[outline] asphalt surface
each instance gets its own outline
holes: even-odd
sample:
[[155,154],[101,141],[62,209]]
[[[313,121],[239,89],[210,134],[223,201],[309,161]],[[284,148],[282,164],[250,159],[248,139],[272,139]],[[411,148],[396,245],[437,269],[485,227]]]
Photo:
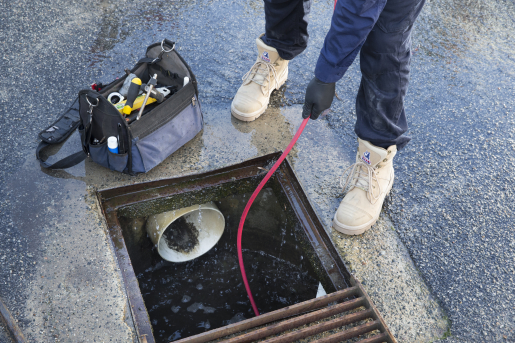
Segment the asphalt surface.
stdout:
[[[178,174],[194,170],[205,170],[283,148],[294,127],[272,119],[270,133],[231,120],[214,120],[218,111],[228,115],[228,106],[243,74],[255,58],[254,40],[264,27],[261,1],[154,1],[143,3],[99,1],[74,2],[54,0],[17,3],[3,1],[0,7],[1,77],[0,96],[0,183],[0,294],[19,321],[25,334],[34,341],[131,341],[131,329],[124,326],[124,298],[119,294],[120,281],[97,215],[90,211],[95,202],[87,196],[89,187],[102,188],[166,176],[166,167]],[[396,183],[384,209],[419,271],[451,321],[450,337],[444,342],[515,342],[514,222],[515,136],[514,106],[515,98],[514,4],[504,1],[464,2],[441,0],[427,3],[415,28],[411,84],[405,104],[413,140],[396,158]],[[112,173],[104,178],[105,171],[88,161],[68,171],[78,179],[65,183],[40,171],[33,157],[38,132],[52,122],[79,91],[95,80],[107,82],[138,60],[145,46],[168,36],[179,43],[178,48],[199,77],[202,100],[209,124],[202,137],[180,155],[189,166],[178,166],[175,160],[166,163],[151,175],[131,178]],[[315,2],[310,47],[290,64],[290,77],[285,87],[273,96],[274,108],[302,104],[305,85],[309,82],[328,23],[332,1]],[[354,156],[354,99],[360,79],[358,60],[336,87],[339,97],[325,123],[315,124],[328,126],[348,152],[342,159]],[[311,165],[306,162],[307,148],[298,157],[303,180],[312,180],[308,166],[317,169],[317,179],[332,165]],[[326,204],[322,200],[315,205],[333,211],[341,194],[332,189],[337,195]],[[109,309],[100,316],[93,305],[97,296]],[[70,309],[72,303],[89,316],[87,321]],[[94,253],[79,244],[76,236],[95,247]],[[230,132],[234,146],[227,146],[226,133]],[[65,236],[72,225],[75,239]],[[310,139],[316,144],[316,130]],[[292,113],[284,116],[293,123]]]

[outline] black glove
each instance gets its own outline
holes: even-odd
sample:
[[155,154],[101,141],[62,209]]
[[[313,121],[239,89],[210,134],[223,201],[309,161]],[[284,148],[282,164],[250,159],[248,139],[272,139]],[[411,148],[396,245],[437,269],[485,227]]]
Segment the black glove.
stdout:
[[331,106],[333,98],[335,94],[335,83],[325,83],[321,81],[314,77],[307,86],[302,116],[305,120],[307,118],[311,115],[310,119],[316,120],[323,111],[327,110]]

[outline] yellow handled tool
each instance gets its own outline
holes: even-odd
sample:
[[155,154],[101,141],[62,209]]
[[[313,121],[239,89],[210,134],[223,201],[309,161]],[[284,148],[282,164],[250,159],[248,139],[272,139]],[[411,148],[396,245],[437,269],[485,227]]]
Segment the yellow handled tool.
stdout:
[[[133,108],[137,108],[141,107],[141,105],[137,107],[135,105],[135,100],[137,99],[140,87],[142,83],[140,79],[136,77],[131,80],[131,83],[129,87],[127,96],[127,100],[123,102],[124,105],[120,111],[121,112],[126,115],[130,115],[130,114],[133,109]],[[122,104],[122,102],[121,102],[116,105],[118,109],[118,104]]]
[[[134,99],[133,104],[131,107],[124,105],[126,104],[126,100],[120,102],[114,105],[119,112],[123,114],[127,114],[127,115],[130,114],[130,112],[128,114],[125,111],[126,106],[127,107],[131,109],[130,110],[141,108],[143,104],[146,94],[142,94],[138,96],[137,96],[135,100]],[[156,98],[149,97],[146,103],[146,105],[156,102]]]

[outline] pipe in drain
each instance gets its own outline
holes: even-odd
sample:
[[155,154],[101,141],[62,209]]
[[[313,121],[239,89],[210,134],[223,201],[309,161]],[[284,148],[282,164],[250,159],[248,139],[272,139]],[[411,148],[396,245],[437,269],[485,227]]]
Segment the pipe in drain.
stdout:
[[159,255],[166,261],[175,262],[185,262],[196,258],[206,253],[215,246],[223,234],[225,226],[225,218],[213,202],[200,205],[194,205],[189,207],[162,213],[150,216],[147,221],[146,228],[148,235],[158,250]]

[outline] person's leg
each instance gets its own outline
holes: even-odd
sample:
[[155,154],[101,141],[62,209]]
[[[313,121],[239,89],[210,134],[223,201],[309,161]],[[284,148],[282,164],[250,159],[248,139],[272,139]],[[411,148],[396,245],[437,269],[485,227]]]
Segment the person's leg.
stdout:
[[231,105],[231,113],[235,118],[245,121],[251,121],[256,119],[265,111],[268,106],[271,93],[282,86],[288,77],[288,62],[303,51],[306,47],[308,38],[307,31],[307,15],[309,11],[311,0],[265,0],[265,15],[266,23],[265,34],[256,39],[258,53],[257,60],[245,76],[243,82],[235,96]]
[[385,7],[373,29],[368,36],[360,52],[360,59],[362,78],[356,101],[357,121],[355,127],[355,131],[359,138],[369,142],[378,147],[387,148],[392,145],[396,145],[399,150],[408,143],[411,138],[403,135],[408,129],[404,107],[404,101],[409,81],[411,50],[411,34],[414,23],[426,0],[388,0]]
[[425,0],[388,0],[376,24],[368,36],[360,52],[362,79],[356,102],[357,122],[354,130],[358,136],[358,152],[346,183],[350,185],[349,190],[342,201],[333,220],[333,227],[340,232],[351,235],[362,234],[378,220],[385,197],[392,187],[394,179],[393,159],[399,149],[406,145],[410,138],[402,135],[408,130],[403,103],[409,80],[409,69],[411,50],[411,31],[415,20],[420,12]]
[[288,60],[292,59],[304,51],[307,46],[308,38],[308,33],[307,29],[308,23],[308,13],[309,15],[312,0],[264,0],[265,14],[265,35],[261,38],[265,44],[276,49],[282,59]]

